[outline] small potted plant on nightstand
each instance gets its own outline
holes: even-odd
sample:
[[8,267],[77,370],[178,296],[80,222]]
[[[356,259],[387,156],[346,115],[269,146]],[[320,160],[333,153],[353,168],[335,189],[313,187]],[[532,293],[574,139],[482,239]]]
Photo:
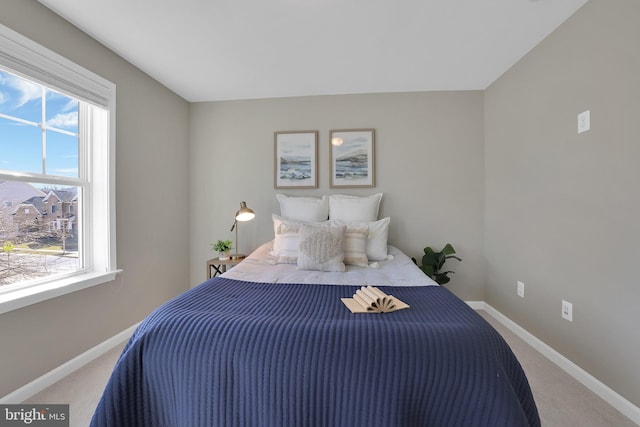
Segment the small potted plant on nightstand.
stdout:
[[211,248],[219,253],[218,260],[230,260],[230,251],[233,243],[229,240],[222,241],[221,239],[216,242],[211,244]]

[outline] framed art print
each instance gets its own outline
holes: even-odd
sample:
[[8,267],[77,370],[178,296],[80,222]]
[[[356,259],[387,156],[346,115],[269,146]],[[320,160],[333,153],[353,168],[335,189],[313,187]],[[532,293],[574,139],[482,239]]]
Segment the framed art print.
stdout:
[[348,130],[330,130],[330,188],[345,187],[375,187],[375,133],[374,129],[352,129]]
[[274,180],[274,187],[277,189],[303,189],[318,188],[318,131],[279,131],[274,133],[274,143],[275,147],[274,162],[275,175]]

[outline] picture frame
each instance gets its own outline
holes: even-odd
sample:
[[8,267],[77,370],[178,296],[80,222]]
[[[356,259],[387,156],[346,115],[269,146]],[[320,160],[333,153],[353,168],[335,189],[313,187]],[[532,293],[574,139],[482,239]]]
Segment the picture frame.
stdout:
[[318,188],[318,130],[306,130],[304,131],[278,131],[274,132],[274,188],[279,189],[309,189]]
[[375,129],[345,129],[343,130],[331,130],[329,140],[330,144],[330,188],[370,188],[375,187]]

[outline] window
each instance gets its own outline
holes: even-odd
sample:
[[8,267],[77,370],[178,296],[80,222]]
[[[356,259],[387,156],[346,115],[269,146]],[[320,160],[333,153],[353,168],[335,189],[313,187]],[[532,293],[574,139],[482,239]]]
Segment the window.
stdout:
[[0,154],[0,264],[0,313],[4,312],[111,280],[116,275],[114,174],[115,170],[115,86],[111,83],[5,27],[0,25]]

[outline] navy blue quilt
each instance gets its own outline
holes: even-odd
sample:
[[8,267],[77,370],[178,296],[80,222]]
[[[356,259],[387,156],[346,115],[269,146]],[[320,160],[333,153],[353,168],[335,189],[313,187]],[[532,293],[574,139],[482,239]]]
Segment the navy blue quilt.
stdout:
[[95,412],[91,425],[120,427],[259,426],[482,426],[498,427],[539,426],[540,422],[528,382],[515,356],[501,337],[486,321],[444,287],[379,287],[409,304],[412,308],[384,314],[351,314],[339,299],[353,295],[357,287],[347,286],[249,283],[222,278],[214,278],[161,306],[140,325],[124,349]]

